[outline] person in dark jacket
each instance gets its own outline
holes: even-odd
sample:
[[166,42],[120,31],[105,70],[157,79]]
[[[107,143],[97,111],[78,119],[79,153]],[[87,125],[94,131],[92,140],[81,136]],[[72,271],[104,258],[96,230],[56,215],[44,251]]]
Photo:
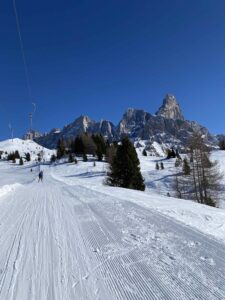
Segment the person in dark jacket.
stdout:
[[43,181],[43,173],[42,169],[39,173],[38,178],[39,176],[39,178],[38,182]]

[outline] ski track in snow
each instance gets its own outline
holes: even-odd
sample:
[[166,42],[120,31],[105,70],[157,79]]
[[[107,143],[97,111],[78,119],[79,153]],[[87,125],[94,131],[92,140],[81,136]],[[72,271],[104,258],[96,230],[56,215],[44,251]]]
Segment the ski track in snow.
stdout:
[[129,191],[127,191],[127,200],[90,189],[84,185],[70,186],[53,178],[49,169],[45,168],[45,180],[42,184],[35,181],[28,183],[4,197],[0,204],[0,299],[8,300],[28,300],[107,299],[177,299],[181,300],[190,299],[225,299],[225,245],[209,236],[199,232],[153,210],[140,206],[129,200]]

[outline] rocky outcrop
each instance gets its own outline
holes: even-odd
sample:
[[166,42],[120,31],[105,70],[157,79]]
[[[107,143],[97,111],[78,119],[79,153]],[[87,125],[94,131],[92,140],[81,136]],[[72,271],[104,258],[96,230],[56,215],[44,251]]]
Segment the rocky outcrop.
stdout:
[[144,134],[145,126],[148,122],[148,121],[151,117],[151,114],[146,112],[142,110],[133,109],[129,108],[125,114],[124,114],[122,119],[117,127],[117,130],[118,136],[128,135],[130,137],[143,137]]
[[101,120],[100,122],[96,122],[92,129],[92,133],[97,134],[97,133],[100,134],[106,138],[109,138],[107,139],[111,140],[117,137],[117,134],[116,129],[113,123],[109,121],[105,120]]
[[164,97],[163,104],[156,113],[157,116],[159,116],[163,117],[167,119],[180,120],[184,120],[184,117],[180,107],[174,95],[168,94]]

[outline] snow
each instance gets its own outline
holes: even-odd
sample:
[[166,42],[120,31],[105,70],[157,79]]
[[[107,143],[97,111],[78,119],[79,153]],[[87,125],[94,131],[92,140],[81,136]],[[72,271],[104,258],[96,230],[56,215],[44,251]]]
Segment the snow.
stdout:
[[5,153],[6,151],[9,155],[9,153],[14,152],[18,150],[21,156],[28,152],[30,153],[32,160],[38,159],[37,158],[38,153],[43,153],[43,157],[45,160],[49,160],[52,154],[55,154],[55,151],[43,147],[31,140],[24,140],[17,138],[13,139],[11,139],[3,141],[0,142],[0,151],[3,151],[3,158],[7,156]]
[[1,197],[13,191],[14,191],[19,187],[21,187],[21,184],[17,183],[15,183],[13,184],[5,185],[0,188],[0,197]]
[[167,196],[168,191],[172,192],[170,179],[174,174],[174,159],[164,161],[165,170],[155,170],[155,160],[159,160],[159,158],[147,157],[142,157],[141,160],[142,170],[147,188],[145,193],[125,189],[110,187],[104,185],[105,173],[107,170],[107,165],[103,163],[97,162],[94,168],[92,162],[82,163],[84,162],[79,162],[77,167],[68,163],[66,167],[63,165],[59,165],[51,169],[51,177],[68,185],[75,186],[79,185],[84,186],[96,192],[100,191],[106,195],[112,195],[117,198],[125,201],[128,198],[130,202],[136,203],[148,209],[153,210],[172,218],[187,225],[219,239],[225,243],[225,210],[217,208],[210,207],[206,205],[199,204],[190,200],[179,199]]
[[[225,225],[225,210],[198,204],[188,200],[183,200],[165,196],[168,190],[170,181],[175,171],[174,160],[164,160],[165,170],[155,171],[155,162],[164,159],[163,157],[143,157],[140,150],[141,169],[146,180],[147,188],[145,192],[109,187],[103,184],[107,168],[106,163],[98,162],[93,167],[93,161],[84,162],[80,161],[76,164],[37,165],[33,163],[21,166],[0,161],[0,299],[30,299],[50,300],[79,299],[113,299],[183,299],[225,299]],[[37,176],[40,169],[44,171],[44,183],[38,183]],[[221,161],[225,159],[225,154],[218,152],[213,155]],[[29,172],[32,165],[33,172]]]
[[165,156],[165,152],[163,150],[161,145],[158,145],[160,144],[154,141],[153,143],[153,147],[156,149],[157,153],[159,153],[160,156],[164,157]]

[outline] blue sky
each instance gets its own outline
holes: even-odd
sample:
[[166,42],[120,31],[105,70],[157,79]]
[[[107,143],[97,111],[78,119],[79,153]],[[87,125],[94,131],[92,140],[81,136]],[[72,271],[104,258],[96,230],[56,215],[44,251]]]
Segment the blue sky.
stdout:
[[0,140],[9,137],[8,123],[12,122],[16,136],[21,136],[29,127],[28,114],[32,109],[32,102],[36,102],[37,108],[34,120],[34,128],[41,131],[48,131],[54,127],[62,127],[83,113],[94,119],[106,118],[117,124],[125,110],[129,107],[140,108],[153,113],[159,108],[166,93],[173,93],[178,100],[187,119],[195,120],[206,126],[214,133],[225,133],[223,118],[225,110],[225,1],[191,0],[124,1],[120,0],[107,1],[43,0],[36,1],[16,0],[31,86],[32,98],[28,94],[12,1],[2,0],[0,4],[0,102],[1,106],[0,129]]

